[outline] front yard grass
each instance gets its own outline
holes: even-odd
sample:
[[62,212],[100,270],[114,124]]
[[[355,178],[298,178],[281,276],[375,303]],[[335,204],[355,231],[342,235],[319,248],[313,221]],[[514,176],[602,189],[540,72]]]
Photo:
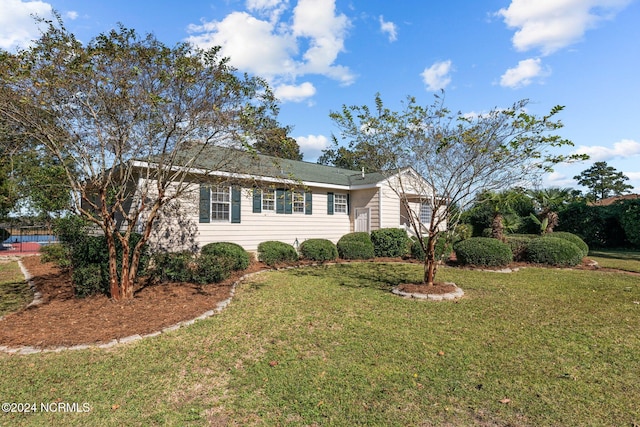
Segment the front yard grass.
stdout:
[[0,263],[0,316],[17,310],[23,307],[33,299],[33,294],[28,286],[17,262],[13,261],[11,262]]
[[591,250],[589,253],[589,258],[597,261],[599,266],[605,268],[611,268],[633,272],[640,272],[640,251],[618,250],[606,250]]
[[3,402],[88,402],[92,410],[86,413],[1,414],[1,425],[291,425],[554,426],[612,426],[640,424],[640,303],[640,285],[637,277],[608,272],[528,268],[509,274],[440,268],[437,280],[456,282],[467,294],[458,302],[431,302],[402,299],[388,292],[393,284],[421,278],[420,265],[358,263],[264,273],[239,286],[232,304],[217,316],[171,333],[116,348],[19,356],[1,354],[0,394]]

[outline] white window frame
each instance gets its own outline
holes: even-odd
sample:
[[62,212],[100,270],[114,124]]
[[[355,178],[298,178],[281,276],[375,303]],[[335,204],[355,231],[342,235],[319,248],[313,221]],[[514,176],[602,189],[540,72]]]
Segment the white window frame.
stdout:
[[341,193],[335,193],[334,196],[334,206],[333,208],[334,214],[348,214],[348,199],[347,194]]
[[291,194],[292,194],[291,198],[292,206],[292,214],[305,214],[305,208],[306,208],[305,204],[306,200],[305,193],[304,191],[293,190]]
[[420,223],[426,226],[429,226],[431,222],[433,215],[433,208],[430,201],[425,201],[420,203],[420,210],[419,217]]
[[261,190],[261,208],[262,212],[276,213],[276,190],[272,189]]
[[228,186],[215,186],[210,188],[211,222],[231,222],[231,188]]

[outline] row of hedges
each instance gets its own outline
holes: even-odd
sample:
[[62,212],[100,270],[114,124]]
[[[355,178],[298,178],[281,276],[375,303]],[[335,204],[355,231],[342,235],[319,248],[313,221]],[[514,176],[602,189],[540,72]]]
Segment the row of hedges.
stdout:
[[457,243],[454,248],[458,262],[464,265],[487,266],[504,266],[515,260],[557,266],[577,266],[588,253],[588,245],[579,237],[569,232],[555,232],[550,235],[540,236],[528,235],[508,236],[506,244],[494,238],[474,237]]

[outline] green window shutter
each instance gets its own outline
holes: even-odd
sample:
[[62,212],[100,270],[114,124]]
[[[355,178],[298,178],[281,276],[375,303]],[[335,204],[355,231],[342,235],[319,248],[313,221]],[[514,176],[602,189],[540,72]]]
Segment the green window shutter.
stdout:
[[262,201],[262,192],[260,189],[254,188],[253,191],[253,213],[261,213]]
[[330,192],[328,192],[327,195],[327,214],[329,215],[333,215],[334,213],[334,193]]
[[292,191],[287,189],[284,193],[284,213],[287,214],[292,214]]
[[275,193],[276,197],[276,213],[279,214],[284,214],[285,212],[285,190],[281,189],[276,189]]
[[346,196],[347,198],[347,215],[350,215],[350,195],[348,192]]
[[310,192],[305,192],[305,214],[307,215],[311,215],[312,213],[312,193]]
[[200,187],[199,213],[199,223],[209,223],[211,218],[210,189],[210,185],[201,184]]
[[241,223],[241,191],[239,187],[233,186],[231,192],[231,223]]

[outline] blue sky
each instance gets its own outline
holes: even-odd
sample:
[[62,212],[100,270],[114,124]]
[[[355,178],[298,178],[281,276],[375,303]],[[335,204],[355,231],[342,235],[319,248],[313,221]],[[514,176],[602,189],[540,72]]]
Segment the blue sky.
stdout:
[[627,175],[636,192],[640,193],[640,0],[452,0],[446,1],[402,0],[233,0],[211,1],[61,0],[40,1],[0,0],[0,47],[11,50],[29,43],[38,33],[29,14],[48,16],[53,8],[61,13],[67,27],[85,42],[120,23],[141,33],[151,32],[168,45],[187,40],[204,48],[218,44],[238,69],[267,78],[281,100],[280,123],[291,126],[307,161],[314,161],[336,131],[328,113],[338,110],[344,105],[371,104],[378,91],[389,108],[398,108],[408,94],[428,105],[439,90],[444,88],[449,109],[479,113],[497,107],[506,107],[523,98],[530,99],[529,111],[544,115],[555,105],[566,106],[559,117],[566,126],[559,133],[576,144],[562,153],[585,152],[593,159],[577,165],[559,165],[554,173],[545,177],[543,186],[578,186],[572,178],[596,161],[604,161]]

